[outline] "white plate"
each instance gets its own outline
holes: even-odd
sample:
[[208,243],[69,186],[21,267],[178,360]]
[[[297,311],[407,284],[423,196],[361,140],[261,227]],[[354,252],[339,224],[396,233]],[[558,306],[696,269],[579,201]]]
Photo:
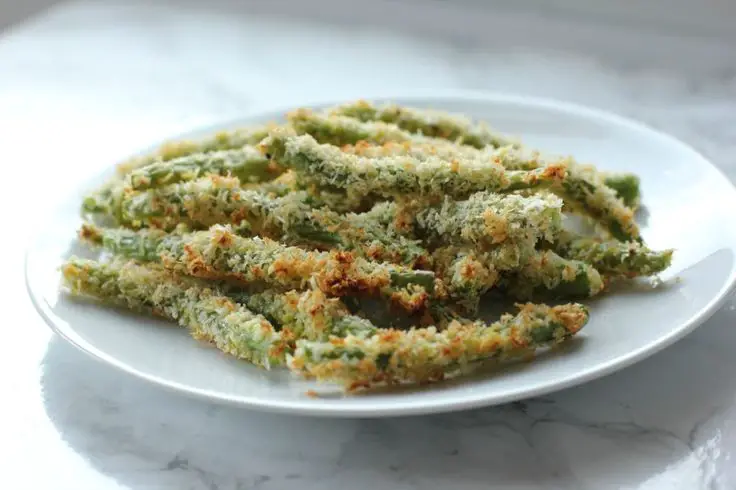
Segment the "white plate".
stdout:
[[[643,200],[648,216],[642,228],[645,240],[654,248],[677,247],[673,265],[662,277],[668,285],[655,289],[648,287],[612,293],[591,302],[591,321],[567,350],[495,373],[423,388],[367,395],[309,398],[304,392],[316,385],[295,379],[282,371],[267,372],[229,358],[191,339],[185,331],[166,323],[73,301],[58,292],[60,262],[72,253],[83,253],[73,243],[79,223],[78,211],[83,194],[108,175],[99,176],[58,205],[48,206],[55,212],[27,254],[27,287],[39,312],[57,333],[84,351],[131,374],[171,389],[212,400],[272,411],[335,416],[380,416],[448,411],[501,403],[550,392],[597,378],[645,358],[685,335],[716,311],[734,285],[736,241],[736,191],[724,175],[699,154],[675,139],[620,117],[566,103],[501,95],[447,93],[426,97],[397,97],[389,99],[403,104],[459,112],[488,121],[499,130],[521,136],[526,143],[551,152],[575,155],[579,160],[593,162],[602,169],[638,172],[642,179]],[[251,115],[217,128],[279,119],[285,110]]]

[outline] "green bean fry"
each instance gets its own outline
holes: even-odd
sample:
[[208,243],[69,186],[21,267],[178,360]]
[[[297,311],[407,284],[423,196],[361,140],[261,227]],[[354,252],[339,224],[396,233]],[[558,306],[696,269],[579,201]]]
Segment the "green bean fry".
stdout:
[[[644,239],[635,214],[643,204],[642,183],[636,174],[601,169],[566,156],[547,155],[481,120],[433,109],[359,100],[320,109],[298,108],[285,114],[284,122],[237,128],[190,140],[174,141],[117,165],[116,175],[84,197],[78,240],[100,254],[97,259],[68,258],[61,266],[62,288],[71,296],[90,299],[102,306],[125,308],[176,322],[198,340],[263,369],[286,369],[299,378],[341,385],[346,393],[387,385],[437,382],[467,374],[488,363],[530,358],[534,353],[575,337],[597,315],[579,302],[611,292],[612,281],[632,281],[661,274],[673,264],[674,249],[654,250]],[[519,310],[490,320],[478,313],[495,298],[511,299]],[[593,225],[594,234],[585,235],[571,229],[570,215],[579,215]]]

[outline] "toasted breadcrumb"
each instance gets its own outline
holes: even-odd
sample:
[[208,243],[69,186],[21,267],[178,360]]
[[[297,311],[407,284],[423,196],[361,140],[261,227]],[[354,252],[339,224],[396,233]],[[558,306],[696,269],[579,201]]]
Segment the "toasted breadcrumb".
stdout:
[[[79,240],[106,250],[103,260],[68,259],[62,267],[63,285],[70,293],[170,319],[188,329],[192,337],[261,367],[284,366],[304,378],[340,383],[349,392],[402,383],[426,384],[466,374],[490,359],[532,359],[536,350],[570,339],[588,322],[588,310],[577,302],[553,306],[528,302],[491,324],[475,318],[481,301],[491,290],[521,301],[585,299],[606,292],[612,282],[646,275],[654,288],[662,282],[658,275],[671,266],[674,250],[651,250],[643,241],[634,213],[641,203],[640,180],[635,174],[605,172],[567,156],[545,155],[477,120],[441,111],[359,100],[322,110],[301,108],[288,113],[286,124],[269,124],[224,131],[192,141],[171,141],[152,152],[119,164],[117,175],[84,198],[81,212],[89,221],[79,229]],[[565,214],[578,214],[604,232],[596,236],[583,236],[564,229]],[[363,302],[386,302],[389,319],[379,319]],[[404,327],[382,328],[387,323]]]

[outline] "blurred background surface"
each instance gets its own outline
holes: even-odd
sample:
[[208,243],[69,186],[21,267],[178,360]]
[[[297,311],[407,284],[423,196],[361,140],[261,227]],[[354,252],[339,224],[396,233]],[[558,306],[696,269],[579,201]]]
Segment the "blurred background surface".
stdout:
[[[633,23],[661,29],[672,29],[676,32],[706,35],[719,35],[736,36],[736,30],[733,26],[736,13],[736,3],[732,0],[649,0],[645,2],[637,0],[391,0],[393,4],[413,5],[419,7],[432,4],[449,6],[454,8],[511,9],[534,12],[541,15],[580,15],[600,21]],[[170,4],[198,4],[205,6],[227,5],[248,7],[257,4],[266,9],[287,12],[295,9],[304,8],[318,14],[325,14],[313,6],[331,4],[339,9],[362,9],[372,2],[364,0],[353,0],[326,2],[318,1],[220,0],[153,0],[149,3]],[[58,0],[0,0],[0,29],[10,26],[56,4],[69,3]],[[97,4],[114,3],[108,0],[95,0]]]

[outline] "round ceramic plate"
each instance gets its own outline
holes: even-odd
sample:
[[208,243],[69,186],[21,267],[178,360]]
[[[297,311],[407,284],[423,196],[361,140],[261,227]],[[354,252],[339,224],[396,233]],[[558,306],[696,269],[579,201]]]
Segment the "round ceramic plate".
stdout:
[[[83,194],[109,176],[113,169],[83,185],[64,202],[48,207],[55,211],[27,253],[27,286],[38,311],[55,331],[82,350],[133,375],[174,390],[211,400],[271,411],[334,416],[381,416],[448,411],[512,401],[565,388],[605,375],[647,357],[690,332],[717,309],[734,285],[736,240],[736,190],[711,163],[683,143],[637,123],[607,113],[560,102],[501,95],[454,93],[422,97],[395,97],[388,100],[407,105],[451,111],[487,121],[497,129],[522,138],[525,143],[551,153],[574,155],[579,161],[595,163],[600,169],[636,172],[641,178],[644,210],[639,216],[645,240],[652,248],[677,248],[673,265],[661,278],[664,284],[654,289],[649,283],[609,293],[591,302],[591,320],[578,339],[565,348],[508,368],[425,387],[345,396],[335,389],[294,378],[284,370],[264,371],[233,359],[190,338],[186,332],[172,324],[72,300],[59,291],[59,265],[69,254],[90,254],[75,244],[75,232],[80,224],[79,209]],[[184,136],[188,137],[239,125],[282,119],[287,108],[266,113],[252,114],[235,121]],[[306,395],[307,390],[316,389],[326,393],[316,398]]]

